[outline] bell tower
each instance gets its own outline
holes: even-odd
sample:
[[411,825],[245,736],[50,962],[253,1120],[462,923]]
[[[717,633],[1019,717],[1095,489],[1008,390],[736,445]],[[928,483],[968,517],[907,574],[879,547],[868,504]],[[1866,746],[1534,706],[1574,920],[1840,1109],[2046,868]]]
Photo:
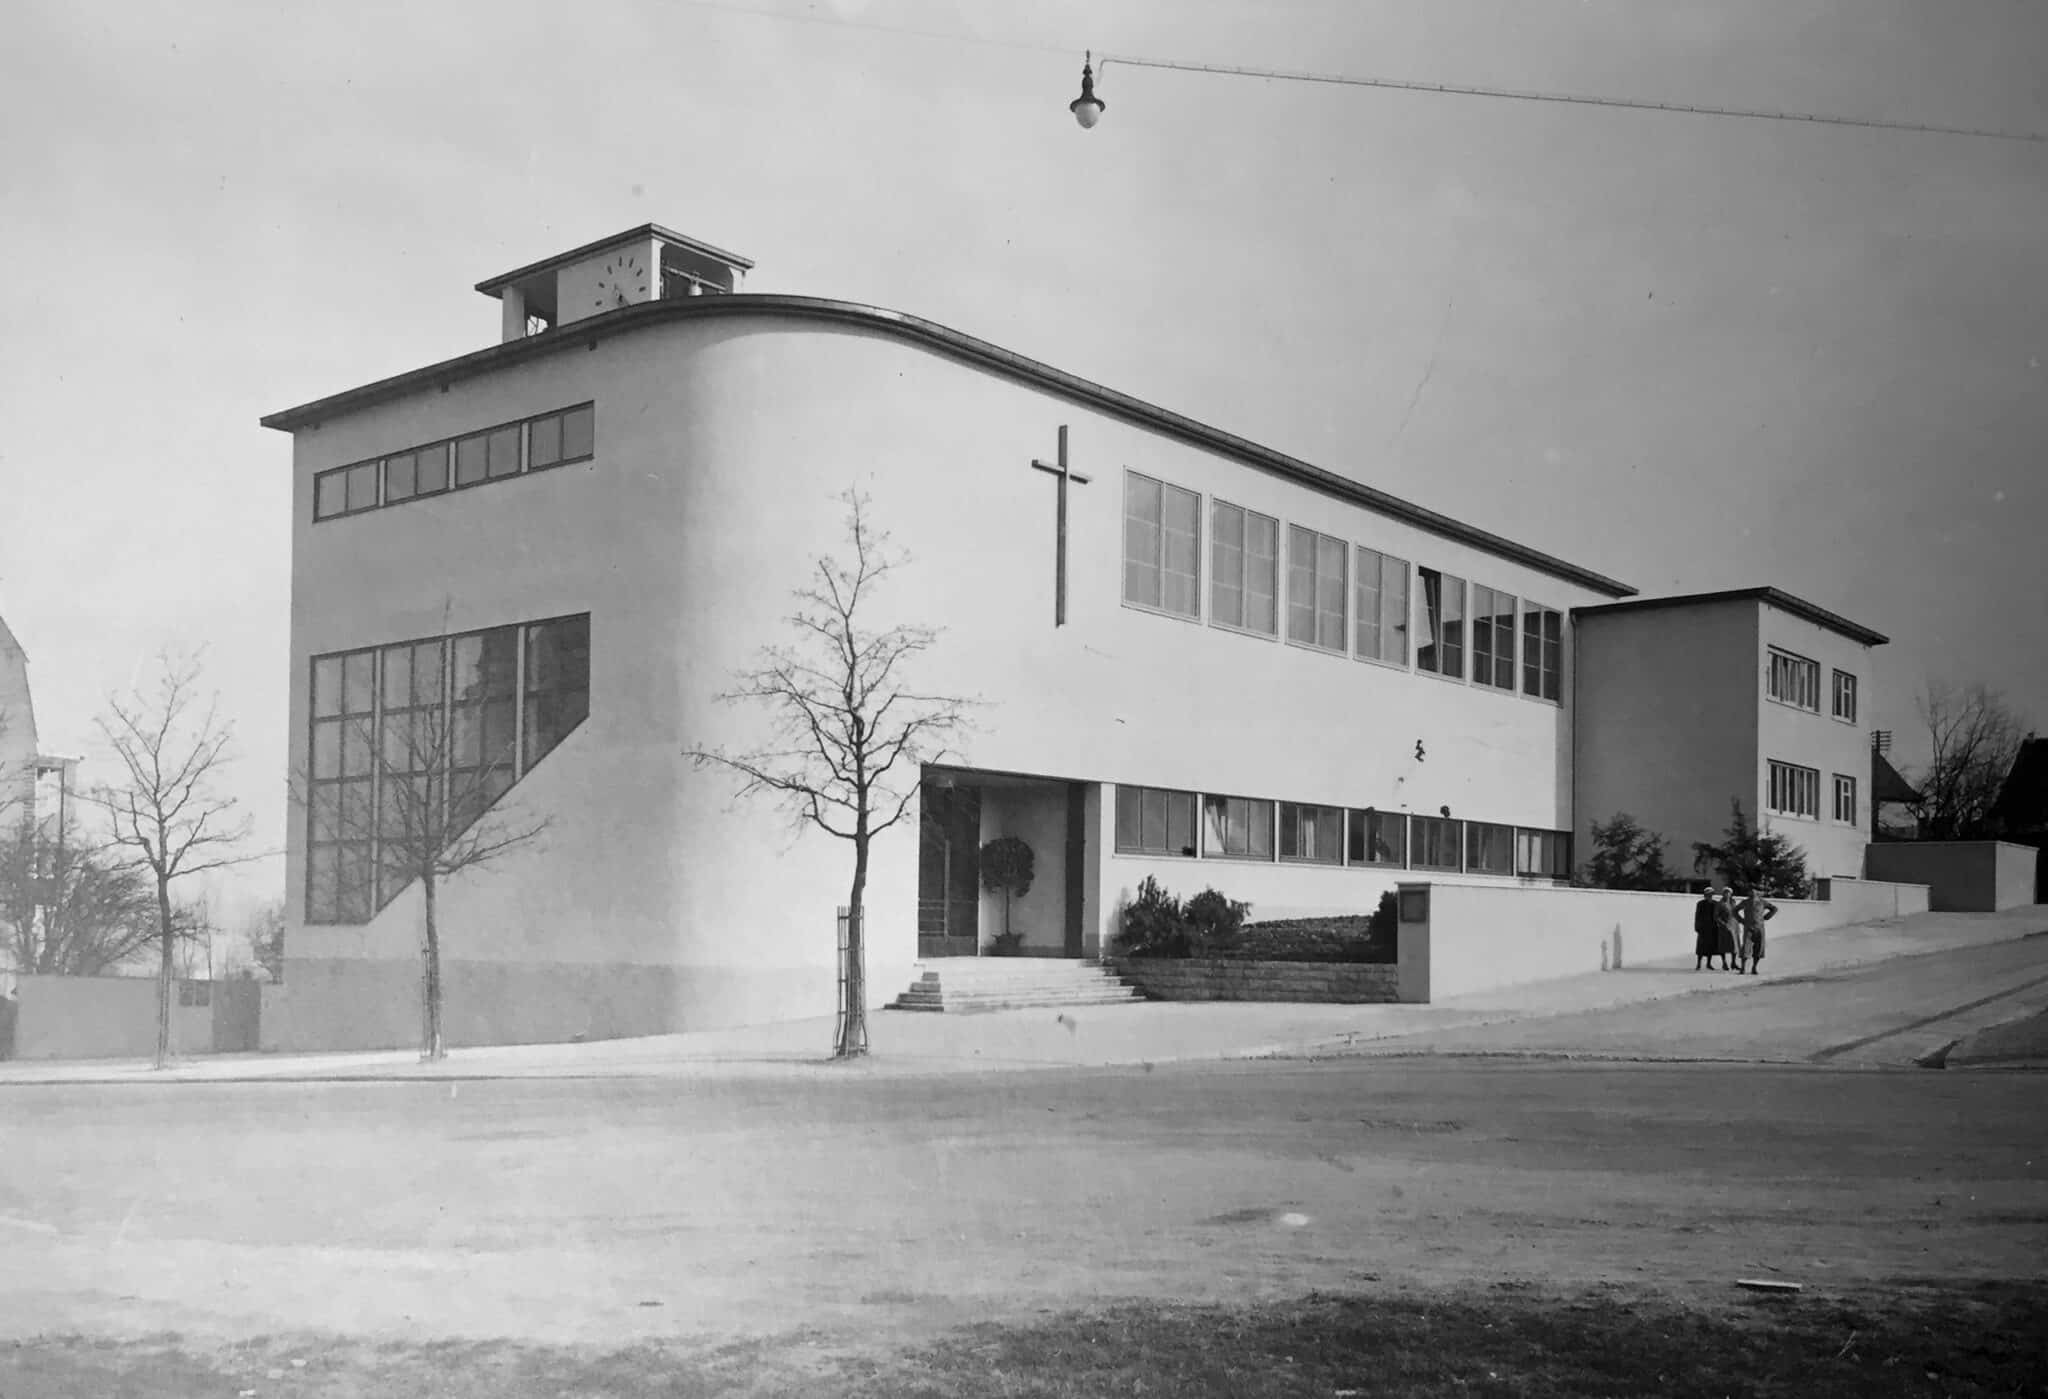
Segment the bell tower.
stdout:
[[752,261],[653,224],[646,224],[478,283],[475,290],[501,300],[503,340],[507,342],[648,301],[739,293]]

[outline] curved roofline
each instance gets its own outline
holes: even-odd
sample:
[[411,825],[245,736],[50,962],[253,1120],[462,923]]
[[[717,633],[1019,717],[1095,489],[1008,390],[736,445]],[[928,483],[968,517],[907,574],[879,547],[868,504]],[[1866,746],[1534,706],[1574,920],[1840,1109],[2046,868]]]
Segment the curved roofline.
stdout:
[[1763,586],[1734,590],[1638,599],[1607,604],[1588,605],[1572,609],[1575,615],[1680,607],[1743,600],[1763,602],[1869,646],[1888,644],[1889,638],[1883,634],[1774,587]]
[[261,426],[290,431],[414,392],[437,388],[498,369],[671,321],[730,316],[766,316],[844,325],[886,335],[1060,396],[1123,421],[1273,473],[1443,537],[1497,554],[1546,574],[1615,597],[1632,597],[1638,591],[1629,585],[1401,499],[1325,469],[931,321],[884,308],[813,297],[772,294],[735,294],[637,303],[264,416]]

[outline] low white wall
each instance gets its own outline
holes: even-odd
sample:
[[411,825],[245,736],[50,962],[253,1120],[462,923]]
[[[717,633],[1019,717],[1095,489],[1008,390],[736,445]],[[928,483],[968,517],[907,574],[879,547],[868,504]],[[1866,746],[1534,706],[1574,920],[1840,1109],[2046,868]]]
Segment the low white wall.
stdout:
[[[1493,887],[1470,884],[1429,884],[1429,919],[1423,927],[1404,922],[1399,929],[1402,1000],[1432,1000],[1597,971],[1619,959],[1624,967],[1694,955],[1693,911],[1698,899],[1690,894],[1598,890],[1563,886]],[[1767,926],[1767,941],[1828,928],[1927,911],[1927,887],[1845,879],[1832,881],[1830,901],[1775,899],[1779,911]]]
[[1932,908],[1936,911],[1991,912],[2031,904],[2035,894],[2034,870],[2039,851],[2007,842],[1982,840],[1978,841],[1890,841],[1870,844],[1866,850],[1865,873],[1924,882],[1932,886]]
[[[154,978],[21,976],[17,985],[19,1008],[15,1050],[16,1059],[60,1059],[152,1056],[156,1050],[158,982]],[[175,987],[171,1015],[171,1051],[180,1055],[211,1052],[213,1046],[211,1006],[180,1006]]]

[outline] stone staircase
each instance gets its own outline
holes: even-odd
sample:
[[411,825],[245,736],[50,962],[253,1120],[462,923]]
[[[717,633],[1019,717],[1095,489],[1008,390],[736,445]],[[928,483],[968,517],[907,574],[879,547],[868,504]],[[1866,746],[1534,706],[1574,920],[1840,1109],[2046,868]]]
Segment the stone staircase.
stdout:
[[1032,1007],[1096,1006],[1140,1002],[1139,993],[1098,962],[1064,958],[999,957],[959,957],[928,960],[917,964],[918,978],[887,1009],[961,1013]]

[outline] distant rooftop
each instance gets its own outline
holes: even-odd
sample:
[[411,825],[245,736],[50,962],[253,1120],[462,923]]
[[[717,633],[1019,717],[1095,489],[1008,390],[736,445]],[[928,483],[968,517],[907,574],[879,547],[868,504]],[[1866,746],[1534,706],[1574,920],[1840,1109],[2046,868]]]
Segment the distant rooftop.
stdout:
[[1673,609],[1735,601],[1757,601],[1814,623],[1869,646],[1888,644],[1889,638],[1885,635],[1774,587],[1769,586],[1713,592],[1637,599],[1573,608],[1575,616],[1655,609]]

